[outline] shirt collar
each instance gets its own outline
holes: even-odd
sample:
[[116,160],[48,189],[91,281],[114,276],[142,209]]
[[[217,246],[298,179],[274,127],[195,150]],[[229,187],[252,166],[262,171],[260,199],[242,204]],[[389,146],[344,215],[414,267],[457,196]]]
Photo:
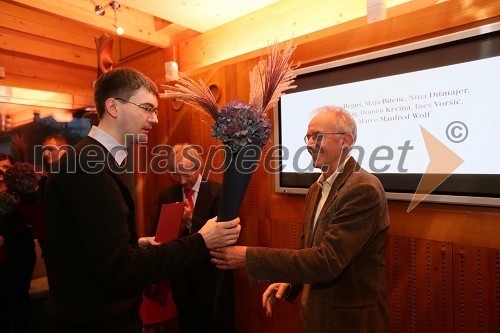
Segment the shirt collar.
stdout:
[[104,146],[106,149],[113,157],[118,164],[121,166],[127,155],[127,149],[107,133],[101,129],[96,126],[92,126],[88,136],[94,139]]
[[339,166],[335,172],[326,179],[322,173],[316,182],[323,190],[323,191],[327,190],[328,191],[330,190],[333,184],[333,183],[340,173],[341,172],[343,171],[344,167],[348,160],[349,160],[350,156],[347,156],[343,163]]
[[200,187],[202,178],[200,174],[199,173],[198,178],[196,182],[192,187],[191,189],[195,191],[196,193],[199,192]]

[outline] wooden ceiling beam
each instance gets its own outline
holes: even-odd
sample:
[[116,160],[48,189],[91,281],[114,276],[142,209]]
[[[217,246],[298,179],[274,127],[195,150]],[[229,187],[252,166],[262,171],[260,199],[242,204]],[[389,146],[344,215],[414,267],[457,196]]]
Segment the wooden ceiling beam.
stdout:
[[50,107],[23,105],[13,104],[5,105],[0,103],[0,108],[2,112],[9,116],[11,121],[11,128],[13,128],[26,124],[33,122],[36,114],[41,118],[44,118],[50,116],[60,121],[67,122],[73,120],[73,114],[71,109],[49,108]]
[[39,58],[7,52],[0,53],[0,63],[5,69],[6,76],[0,79],[0,85],[7,86],[57,92],[74,95],[78,95],[92,97],[93,93],[92,83],[97,77],[97,68],[84,67],[67,63],[46,61],[41,62]]
[[257,50],[264,48],[276,41],[283,41],[306,35],[310,33],[362,17],[366,15],[366,3],[362,1],[324,0],[316,0],[313,7],[310,0],[289,0],[278,2],[262,9],[197,36],[187,42],[179,44],[179,53],[183,55],[180,60],[180,70],[186,72]]
[[[27,78],[15,75],[7,77],[0,80],[0,84],[10,87],[20,87],[30,89],[39,89],[47,91],[57,91],[66,93],[70,94],[81,95],[86,94],[92,97],[93,91],[92,86],[91,88],[80,86],[81,87],[73,86],[69,86],[65,87],[57,86],[55,82],[43,82],[36,78]],[[88,105],[92,105],[92,103]]]
[[97,63],[97,56],[95,50],[74,45],[73,47],[69,48],[67,44],[60,42],[8,29],[0,27],[0,37],[2,49],[14,52],[58,61],[90,67],[96,67]]
[[58,17],[5,2],[2,2],[0,9],[0,14],[2,18],[0,21],[0,26],[6,28],[13,30],[30,34],[35,34],[41,37],[52,39],[62,42],[87,48],[96,49],[94,37],[102,35],[102,31],[90,28],[84,29],[79,28],[74,22],[64,18]]
[[[51,13],[61,17],[80,22],[86,25],[112,35],[116,35],[114,24],[114,18],[113,11],[110,7],[105,7],[106,13],[103,17],[95,14],[94,9],[95,5],[93,1],[54,0],[14,0],[12,1],[47,13]],[[146,14],[140,11],[124,6],[122,6],[117,12],[118,25],[122,26],[125,30],[126,37],[147,44],[163,48],[169,47],[170,43],[169,32],[165,29],[156,30],[156,26],[154,16]]]
[[202,33],[210,30],[241,15],[246,12],[252,12],[260,8],[278,0],[266,0],[238,1],[234,0],[230,1],[211,0],[197,1],[190,1],[172,0],[166,1],[158,0],[154,1],[134,0],[119,0],[120,5],[138,9],[145,13],[159,17],[169,22],[173,22],[177,25]]
[[[209,66],[213,64],[237,60],[242,55],[252,57],[275,41],[285,41],[292,38],[296,40],[309,41],[320,38],[332,29],[338,32],[354,29],[367,24],[367,6],[366,1],[326,0],[314,0],[314,7],[309,0],[289,0],[281,1],[192,38],[179,44],[179,52],[182,56],[179,63],[179,69],[184,72],[188,72]],[[401,0],[387,0],[388,18],[397,7],[397,13],[401,14],[431,6],[435,4],[434,0],[405,1]],[[337,47],[333,44],[324,47]]]
[[61,109],[72,109],[86,107],[93,104],[95,102],[91,98],[53,92],[39,91],[31,89],[16,88],[0,86],[0,102],[10,104],[30,106],[36,106]]

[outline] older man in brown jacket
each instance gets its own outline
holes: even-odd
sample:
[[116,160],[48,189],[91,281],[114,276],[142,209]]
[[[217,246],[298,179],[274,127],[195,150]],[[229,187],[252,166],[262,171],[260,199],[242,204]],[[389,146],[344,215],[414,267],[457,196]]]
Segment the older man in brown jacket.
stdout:
[[272,315],[272,305],[276,298],[291,301],[302,291],[301,324],[303,333],[338,332],[389,332],[385,257],[384,251],[389,222],[387,203],[384,190],[378,179],[364,170],[349,154],[356,139],[356,125],[353,118],[344,109],[336,107],[322,107],[311,121],[305,139],[315,167],[322,169],[322,175],[310,188],[306,197],[306,206],[302,239],[304,245],[298,250],[236,246],[212,250],[213,261],[220,269],[231,269],[245,266],[251,283],[283,282],[271,284],[263,295],[263,303],[268,315]]

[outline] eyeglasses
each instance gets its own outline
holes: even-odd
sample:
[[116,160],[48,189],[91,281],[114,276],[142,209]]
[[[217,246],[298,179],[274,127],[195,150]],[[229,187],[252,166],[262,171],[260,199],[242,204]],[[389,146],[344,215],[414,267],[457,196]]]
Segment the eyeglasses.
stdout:
[[311,139],[315,142],[321,141],[324,135],[330,134],[337,135],[344,135],[347,133],[343,132],[323,132],[325,133],[319,132],[315,132],[315,133],[308,135],[310,134],[306,134],[304,137],[304,141],[307,145],[308,144],[310,139]]
[[119,97],[115,97],[113,98],[122,102],[129,103],[139,107],[148,113],[149,116],[154,116],[152,115],[158,116],[159,110],[156,108],[150,105],[145,105],[137,104],[133,102],[123,99]]

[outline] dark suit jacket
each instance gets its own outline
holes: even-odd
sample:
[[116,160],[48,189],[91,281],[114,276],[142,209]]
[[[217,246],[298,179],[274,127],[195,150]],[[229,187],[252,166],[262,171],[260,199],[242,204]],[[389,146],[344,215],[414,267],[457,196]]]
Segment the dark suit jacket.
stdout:
[[[217,270],[210,260],[211,258],[208,253],[199,264],[184,274],[179,275],[172,279],[172,289],[174,298],[177,302],[185,298],[189,290],[190,294],[194,293],[197,297],[197,302],[208,305],[214,303],[216,284]],[[218,210],[219,198],[222,188],[221,184],[208,180],[203,180],[201,184],[193,213],[191,233],[196,233],[201,229],[208,219],[216,216]],[[182,188],[180,184],[176,184],[163,191],[159,196],[156,223],[157,223],[162,204],[177,202],[183,202],[183,197]],[[188,235],[188,230],[186,230],[182,236]]]
[[63,157],[61,172],[51,175],[45,190],[45,207],[47,230],[47,249],[46,258],[51,300],[53,304],[55,319],[61,322],[78,325],[106,322],[115,318],[126,318],[137,314],[142,292],[145,286],[171,277],[197,265],[208,253],[203,239],[199,233],[159,246],[142,249],[138,248],[135,221],[135,211],[133,198],[116,171],[120,171],[113,158],[100,143],[88,136],[75,146],[75,151],[71,151]]
[[[227,333],[234,332],[234,296],[233,275],[231,271],[220,271],[210,261],[211,257],[207,254],[197,266],[182,274],[177,275],[171,280],[173,297],[177,307],[180,326],[182,332],[207,332]],[[220,183],[207,180],[201,183],[192,218],[192,233],[200,230],[207,220],[217,215],[222,187]],[[157,221],[162,203],[181,202],[183,198],[181,185],[177,184],[168,188],[159,195]],[[187,229],[181,237],[188,235]]]
[[13,211],[8,217],[0,217],[0,235],[4,237],[4,244],[0,249],[4,253],[0,253],[0,293],[0,305],[8,308],[12,308],[12,297],[28,297],[28,292],[34,265],[36,260],[33,235],[26,221],[19,212],[22,208],[23,204],[18,204]]
[[292,290],[289,297],[292,302],[302,289],[301,320],[302,332],[320,333],[335,332],[389,332],[385,257],[384,250],[389,223],[387,203],[384,190],[378,179],[361,168],[351,157],[347,162],[343,171],[334,182],[332,188],[320,214],[314,231],[311,230],[321,190],[316,183],[311,186],[306,197],[306,205],[304,218],[303,245],[302,250],[292,250],[257,248],[247,248],[247,271],[252,283],[273,282],[292,282]]

